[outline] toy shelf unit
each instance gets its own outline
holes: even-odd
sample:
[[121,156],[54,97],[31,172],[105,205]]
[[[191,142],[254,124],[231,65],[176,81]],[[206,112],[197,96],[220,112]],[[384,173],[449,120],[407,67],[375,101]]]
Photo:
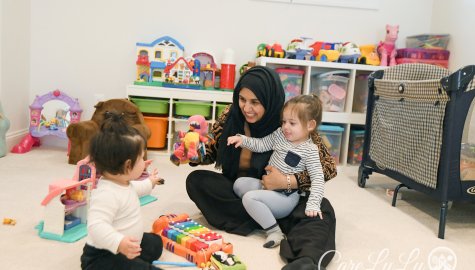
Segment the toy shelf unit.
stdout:
[[[212,125],[223,109],[232,102],[233,91],[203,90],[195,90],[175,88],[146,86],[138,85],[127,85],[127,95],[131,101],[135,103],[143,113],[147,124],[151,129],[152,135],[151,140],[147,142],[149,148],[157,149],[165,154],[170,154],[173,150],[173,144],[177,141],[176,131],[187,131],[187,118],[192,115],[199,114],[204,116],[209,124]],[[152,125],[153,121],[161,121],[161,125]],[[152,141],[156,136],[159,136],[159,142]]]
[[366,114],[366,102],[368,90],[367,78],[369,74],[385,67],[366,65],[315,61],[265,57],[256,58],[256,65],[268,66],[276,70],[280,76],[287,98],[299,94],[316,94],[321,98],[324,111],[322,122],[319,132],[339,165],[354,164],[354,153],[362,153],[361,148],[354,151],[350,148],[356,145],[361,145],[361,143],[356,144],[351,142],[353,131],[364,129]]

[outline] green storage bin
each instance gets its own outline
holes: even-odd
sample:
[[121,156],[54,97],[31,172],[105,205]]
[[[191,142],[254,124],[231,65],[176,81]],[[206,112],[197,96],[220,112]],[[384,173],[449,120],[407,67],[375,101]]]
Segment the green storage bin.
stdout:
[[216,118],[218,118],[224,110],[229,104],[216,104]]
[[175,106],[175,115],[180,116],[184,116],[201,115],[206,118],[209,119],[211,115],[211,110],[212,104],[209,102],[204,102],[184,101],[176,101],[174,102]]
[[167,100],[162,99],[144,98],[131,97],[130,99],[133,103],[137,105],[142,113],[166,114],[170,113],[169,112],[169,101]]

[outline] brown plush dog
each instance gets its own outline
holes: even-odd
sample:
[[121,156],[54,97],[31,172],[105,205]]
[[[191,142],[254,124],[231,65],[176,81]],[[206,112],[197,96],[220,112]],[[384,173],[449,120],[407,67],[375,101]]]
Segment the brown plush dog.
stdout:
[[70,124],[67,129],[67,135],[70,141],[69,164],[75,164],[80,160],[86,157],[89,153],[89,143],[92,137],[99,131],[106,112],[124,113],[127,124],[138,130],[142,135],[146,139],[150,138],[151,133],[148,127],[145,123],[142,113],[136,105],[127,99],[111,99],[106,101],[97,103],[95,106],[96,109],[91,119],[87,121],[82,121],[78,123]]

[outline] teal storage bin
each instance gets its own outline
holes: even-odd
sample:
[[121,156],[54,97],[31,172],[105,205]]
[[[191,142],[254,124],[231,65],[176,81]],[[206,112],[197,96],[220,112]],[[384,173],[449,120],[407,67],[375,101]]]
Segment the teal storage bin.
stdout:
[[336,164],[339,164],[340,152],[341,148],[342,136],[344,130],[345,129],[339,126],[329,125],[320,125],[318,129],[318,132],[322,138],[322,139],[324,143],[327,147],[331,155],[332,155],[336,162]]

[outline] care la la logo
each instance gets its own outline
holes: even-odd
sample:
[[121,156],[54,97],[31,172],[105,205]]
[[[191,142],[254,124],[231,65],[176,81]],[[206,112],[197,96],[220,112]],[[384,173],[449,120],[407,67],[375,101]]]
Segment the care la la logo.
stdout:
[[372,252],[368,257],[367,261],[358,261],[342,259],[342,254],[338,251],[328,251],[320,259],[319,265],[321,265],[322,258],[331,253],[336,253],[330,265],[337,266],[333,269],[344,270],[455,270],[457,265],[457,258],[455,252],[451,249],[447,247],[437,247],[432,249],[426,258],[424,258],[419,248],[415,248],[408,252],[404,252],[399,255],[396,260],[392,261],[390,258],[390,251],[387,247],[377,252]]

